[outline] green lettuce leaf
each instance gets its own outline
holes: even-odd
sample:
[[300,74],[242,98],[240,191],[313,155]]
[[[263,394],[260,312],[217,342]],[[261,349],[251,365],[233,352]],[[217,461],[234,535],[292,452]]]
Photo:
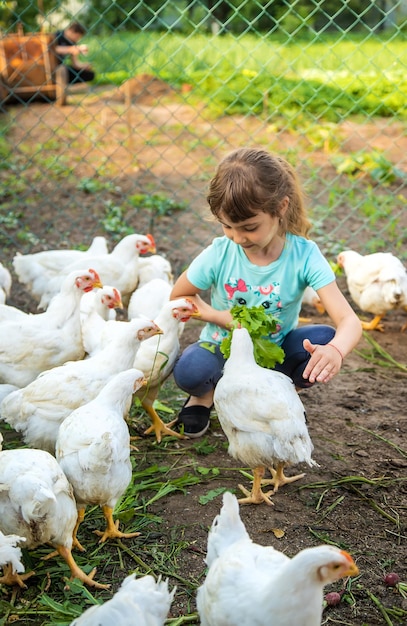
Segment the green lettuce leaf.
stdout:
[[271,314],[267,314],[265,310],[262,306],[254,307],[248,307],[240,305],[236,305],[230,309],[233,319],[232,328],[227,337],[224,338],[220,345],[220,350],[227,360],[230,355],[230,351],[232,335],[232,329],[239,327],[243,327],[247,329],[253,342],[255,359],[258,365],[269,369],[274,367],[278,363],[282,363],[285,356],[284,350],[274,342],[268,338],[269,334],[276,331],[279,320]]

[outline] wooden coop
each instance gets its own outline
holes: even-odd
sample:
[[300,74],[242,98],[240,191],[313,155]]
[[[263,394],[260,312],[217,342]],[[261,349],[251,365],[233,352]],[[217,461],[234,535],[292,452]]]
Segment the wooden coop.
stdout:
[[59,104],[65,104],[66,77],[63,66],[58,66],[55,50],[54,36],[48,33],[40,32],[24,34],[21,28],[17,33],[7,34],[0,39],[0,97],[1,103],[9,101],[24,101],[39,98],[54,100]]

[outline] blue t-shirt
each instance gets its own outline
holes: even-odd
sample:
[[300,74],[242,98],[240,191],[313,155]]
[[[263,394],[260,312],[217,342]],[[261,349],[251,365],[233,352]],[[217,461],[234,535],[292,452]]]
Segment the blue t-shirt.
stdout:
[[[259,266],[250,262],[243,249],[225,236],[217,238],[193,260],[187,271],[187,279],[200,290],[211,289],[211,305],[218,310],[230,309],[233,305],[243,305],[250,307],[262,305],[267,311],[277,317],[279,321],[276,333],[269,337],[275,342],[281,344],[286,334],[297,327],[303,293],[307,285],[317,290],[334,281],[335,275],[328,262],[322,254],[315,242],[299,236],[287,234],[283,250],[279,258],[266,266]],[[200,339],[220,343],[229,331],[208,322],[201,332]]]

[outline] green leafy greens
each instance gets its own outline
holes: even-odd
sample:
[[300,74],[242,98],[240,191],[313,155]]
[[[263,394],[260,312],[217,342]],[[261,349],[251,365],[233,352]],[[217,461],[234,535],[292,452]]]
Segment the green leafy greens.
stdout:
[[285,356],[284,350],[274,342],[268,338],[269,334],[276,332],[278,321],[272,314],[267,314],[265,310],[262,306],[254,307],[248,307],[240,305],[235,305],[230,310],[233,319],[232,328],[228,336],[224,338],[220,345],[220,349],[225,358],[230,357],[230,349],[233,329],[239,327],[243,327],[247,329],[253,342],[255,359],[258,365],[269,369],[274,367],[278,363],[282,363]]

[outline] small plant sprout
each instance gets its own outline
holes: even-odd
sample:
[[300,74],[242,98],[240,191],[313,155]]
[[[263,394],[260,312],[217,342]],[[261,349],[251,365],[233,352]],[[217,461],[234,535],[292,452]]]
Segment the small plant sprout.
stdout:
[[402,582],[399,575],[394,572],[390,572],[384,576],[384,582],[387,587],[391,587],[398,591],[403,598],[407,599],[407,583]]

